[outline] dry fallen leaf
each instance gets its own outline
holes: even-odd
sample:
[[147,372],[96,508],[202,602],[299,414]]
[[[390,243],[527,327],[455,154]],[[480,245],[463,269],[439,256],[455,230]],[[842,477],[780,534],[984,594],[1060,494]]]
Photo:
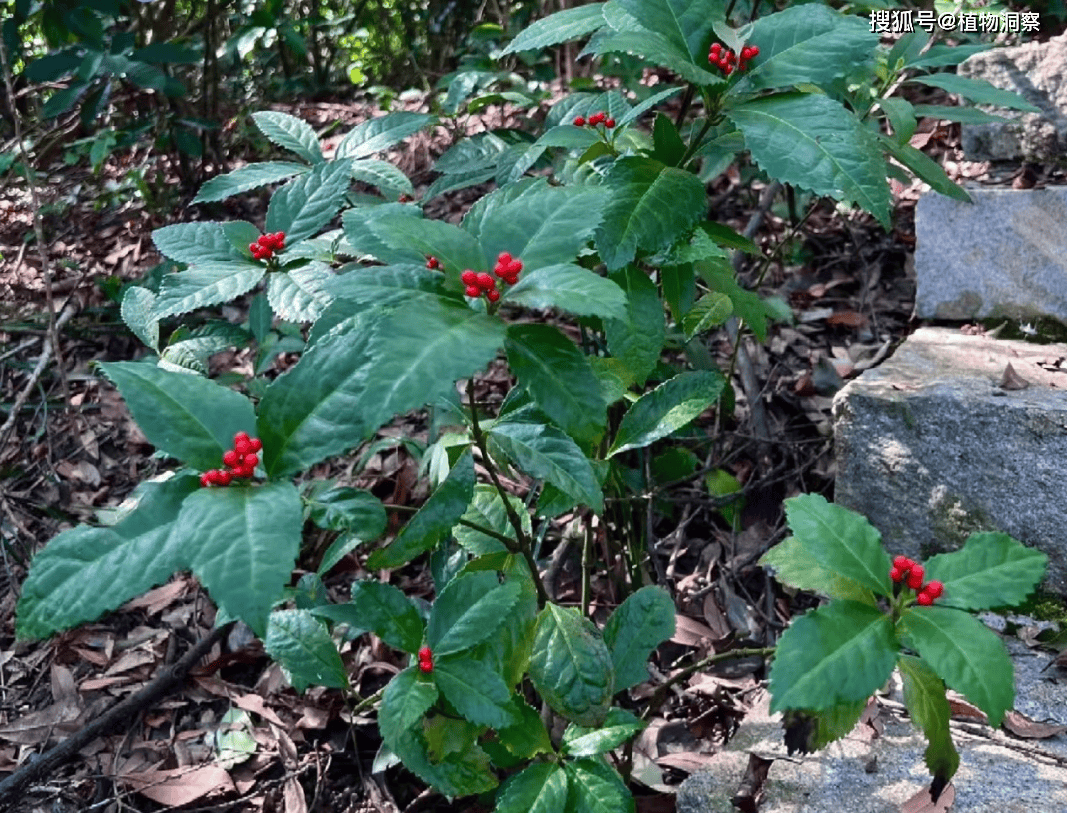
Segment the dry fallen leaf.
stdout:
[[1009,361],[1006,366],[1001,380],[998,385],[1005,390],[1021,390],[1030,386],[1030,382],[1025,379],[1017,373]]
[[952,784],[948,782],[936,802],[932,801],[929,788],[924,788],[904,803],[901,809],[901,813],[948,813],[955,799],[955,792]]
[[204,765],[199,767],[124,773],[116,778],[151,800],[164,805],[175,807],[193,802],[213,793],[235,792],[236,789],[228,773],[217,765]]
[[1008,731],[1018,737],[1028,739],[1041,739],[1056,736],[1067,731],[1067,725],[1037,722],[1014,710],[1010,710],[1005,713],[1002,725]]

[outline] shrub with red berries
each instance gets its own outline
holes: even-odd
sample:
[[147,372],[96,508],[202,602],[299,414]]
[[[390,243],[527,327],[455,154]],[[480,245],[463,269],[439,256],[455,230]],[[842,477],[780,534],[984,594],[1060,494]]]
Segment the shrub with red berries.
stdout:
[[257,260],[270,260],[276,251],[280,251],[284,248],[285,242],[285,232],[277,232],[264,234],[259,237],[256,242],[249,244],[249,249],[253,256]]
[[905,583],[907,587],[917,592],[916,600],[919,605],[928,606],[942,595],[944,587],[941,581],[932,580],[924,585],[923,581],[925,574],[924,567],[907,557],[897,556],[893,561],[893,565],[889,574],[891,579],[897,583]]
[[262,442],[257,438],[251,438],[246,432],[238,432],[234,437],[234,447],[223,454],[222,461],[226,468],[207,471],[200,476],[201,486],[206,487],[212,485],[227,486],[235,479],[241,478],[246,479],[253,477],[255,468],[259,461],[258,454],[262,448]]
[[[488,301],[495,302],[499,300],[500,294],[496,287],[496,280],[487,273],[477,273],[467,268],[459,277],[466,287],[465,294],[469,297],[479,297],[484,293]],[[495,275],[509,285],[515,285],[523,268],[521,260],[514,258],[507,252],[501,252],[498,256],[494,271]]]
[[587,119],[582,116],[577,116],[573,121],[574,126],[589,126],[593,127],[602,124],[608,129],[614,128],[616,123],[614,119],[607,116],[606,112],[598,112],[593,114]]
[[740,57],[731,50],[723,48],[721,44],[717,42],[711,45],[708,58],[710,63],[720,68],[727,77],[735,70],[742,71],[747,67],[748,61],[759,55],[759,48],[755,46],[744,46],[740,53]]
[[418,651],[419,669],[426,674],[433,670],[433,659],[432,650],[428,647],[424,646]]

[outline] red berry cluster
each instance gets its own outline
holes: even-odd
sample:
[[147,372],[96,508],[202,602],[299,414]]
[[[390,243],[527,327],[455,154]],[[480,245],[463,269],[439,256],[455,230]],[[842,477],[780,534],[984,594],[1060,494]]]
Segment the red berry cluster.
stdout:
[[917,603],[924,606],[929,606],[942,595],[944,588],[942,582],[934,580],[923,585],[923,579],[925,574],[923,566],[904,556],[897,556],[893,561],[893,566],[889,574],[892,580],[898,583],[905,582],[909,588],[918,592]]
[[432,270],[437,269],[441,266],[440,261],[436,257],[432,256],[428,256],[426,264],[427,268]]
[[428,647],[424,646],[418,651],[419,669],[426,674],[433,670],[433,657],[432,650]]
[[609,129],[614,128],[616,123],[614,118],[609,118],[606,113],[602,112],[593,113],[588,119],[582,116],[577,116],[572,123],[576,126],[595,126],[602,124]]
[[740,71],[744,70],[748,61],[759,54],[759,48],[755,46],[746,46],[742,48],[739,59],[732,50],[724,49],[720,43],[716,42],[711,45],[708,58],[709,62],[719,67],[727,77],[732,73],[735,67]]
[[[484,292],[489,302],[496,302],[501,295],[496,288],[496,281],[487,273],[477,273],[467,269],[461,275],[461,281],[467,286],[465,292],[468,297],[478,297]],[[515,259],[507,252],[500,252],[493,273],[509,285],[515,285],[523,268],[521,260]]]
[[254,470],[259,461],[257,454],[262,448],[262,442],[257,438],[250,438],[246,432],[238,432],[234,437],[234,448],[225,452],[222,459],[226,469],[210,470],[201,475],[200,480],[202,486],[216,485],[227,486],[236,478],[251,478],[254,474]]
[[256,242],[249,244],[249,249],[255,259],[260,260],[271,260],[275,251],[280,251],[284,248],[285,240],[285,232],[278,232],[273,234],[269,233],[261,235]]

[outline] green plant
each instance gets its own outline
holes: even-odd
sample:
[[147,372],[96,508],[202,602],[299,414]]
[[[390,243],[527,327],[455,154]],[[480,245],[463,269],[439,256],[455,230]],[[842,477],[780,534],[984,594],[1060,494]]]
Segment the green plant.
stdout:
[[951,739],[946,684],[985,712],[991,725],[997,727],[1014,702],[1014,673],[1007,651],[996,635],[969,613],[1022,604],[1044,576],[1048,557],[1001,533],[973,533],[959,551],[933,556],[923,566],[899,555],[892,563],[880,543],[880,534],[862,516],[830,503],[818,495],[804,495],[785,501],[791,536],[765,554],[760,563],[773,567],[780,582],[829,597],[830,602],[795,619],[779,640],[770,676],[771,711],[785,711],[786,741],[791,750],[814,751],[849,733],[861,717],[870,696],[884,685],[895,667],[901,671],[906,709],[930,742],[924,759],[933,777],[934,801],[959,767],[959,757]]
[[[533,49],[589,34],[592,53],[634,52],[682,77],[687,98],[675,120],[657,112],[647,132],[638,119],[684,89],[671,86],[632,103],[621,91],[573,94],[551,108],[541,134],[496,130],[457,141],[435,165],[440,174],[423,198],[494,179],[499,188],[476,201],[459,225],[424,218],[408,177],[378,155],[441,118],[399,111],[361,124],[343,137],[330,159],[306,122],[278,112],[255,113],[255,126],[298,160],[256,163],[207,181],[193,202],[207,203],[276,183],[262,229],[251,223],[202,221],[166,226],[152,234],[159,251],[184,269],[164,275],[158,291],[134,285],[122,297],[122,318],[155,354],[140,362],[101,363],[150,442],[181,465],[165,479],[143,484],[128,512],[108,527],[79,526],[55,537],[34,561],[17,608],[17,634],[36,638],[97,617],[183,568],[193,571],[219,606],[221,618],[247,621],[300,690],[313,683],[345,689],[348,678],[332,638],[339,623],[419,658],[390,682],[380,699],[379,724],[388,751],[448,796],[489,791],[511,772],[496,799],[503,812],[523,808],[628,810],[633,803],[622,779],[602,756],[638,731],[642,723],[612,698],[647,678],[644,662],[673,629],[674,606],[664,589],[650,585],[647,525],[633,520],[634,505],[648,508],[671,482],[721,471],[649,453],[708,409],[729,410],[730,384],[699,339],[734,315],[763,341],[771,321],[789,319],[788,307],[740,286],[727,253],[735,248],[769,262],[749,239],[708,218],[704,177],[746,149],[763,171],[785,183],[861,207],[889,225],[888,152],[943,192],[963,195],[938,166],[906,144],[918,110],[879,95],[924,58],[920,37],[886,55],[863,21],[814,5],[789,9],[735,30],[712,0],[621,0],[563,11],[527,28],[504,52]],[[435,490],[394,539],[368,556],[369,569],[398,568],[429,552],[437,596],[426,617],[399,589],[372,579],[353,584],[350,602],[330,604],[321,579],[345,554],[384,535],[387,509],[370,492],[319,483],[293,483],[313,466],[361,446],[398,414],[431,406],[433,432],[423,460]],[[540,544],[552,520],[573,511],[584,525],[586,561],[598,524],[607,526],[603,567],[614,567],[620,603],[601,631],[588,619],[589,568],[577,609],[554,604],[539,574]],[[245,342],[257,345],[256,376],[236,389],[204,377],[211,353]],[[254,292],[246,329],[218,321],[176,329],[160,349],[161,323]],[[476,400],[472,379],[502,352],[517,384],[493,412]],[[728,78],[707,69],[712,37],[753,62]],[[287,587],[306,537],[327,537],[314,573]],[[576,322],[582,346],[557,327],[513,318],[546,307]],[[553,740],[531,703],[539,701],[571,723],[561,740]],[[507,492],[499,475],[513,467],[535,482],[523,500]],[[240,432],[262,442],[255,483],[246,475]],[[717,474],[708,481],[727,508],[740,506],[740,486]],[[280,376],[262,375],[282,346],[302,356]],[[888,115],[892,136],[879,132],[875,105]],[[220,460],[242,476],[212,474]],[[535,167],[552,171],[552,179],[527,176]],[[475,453],[489,480],[476,482]],[[379,192],[356,195],[353,180]]]

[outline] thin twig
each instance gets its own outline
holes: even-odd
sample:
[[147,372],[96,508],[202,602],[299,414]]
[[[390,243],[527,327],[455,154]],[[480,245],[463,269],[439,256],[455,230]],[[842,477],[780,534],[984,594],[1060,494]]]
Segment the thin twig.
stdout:
[[723,661],[748,657],[771,657],[775,651],[775,647],[730,650],[709,656],[677,672],[655,690],[640,718],[646,720],[656,712],[664,700],[669,690],[678,683],[704,668]]

